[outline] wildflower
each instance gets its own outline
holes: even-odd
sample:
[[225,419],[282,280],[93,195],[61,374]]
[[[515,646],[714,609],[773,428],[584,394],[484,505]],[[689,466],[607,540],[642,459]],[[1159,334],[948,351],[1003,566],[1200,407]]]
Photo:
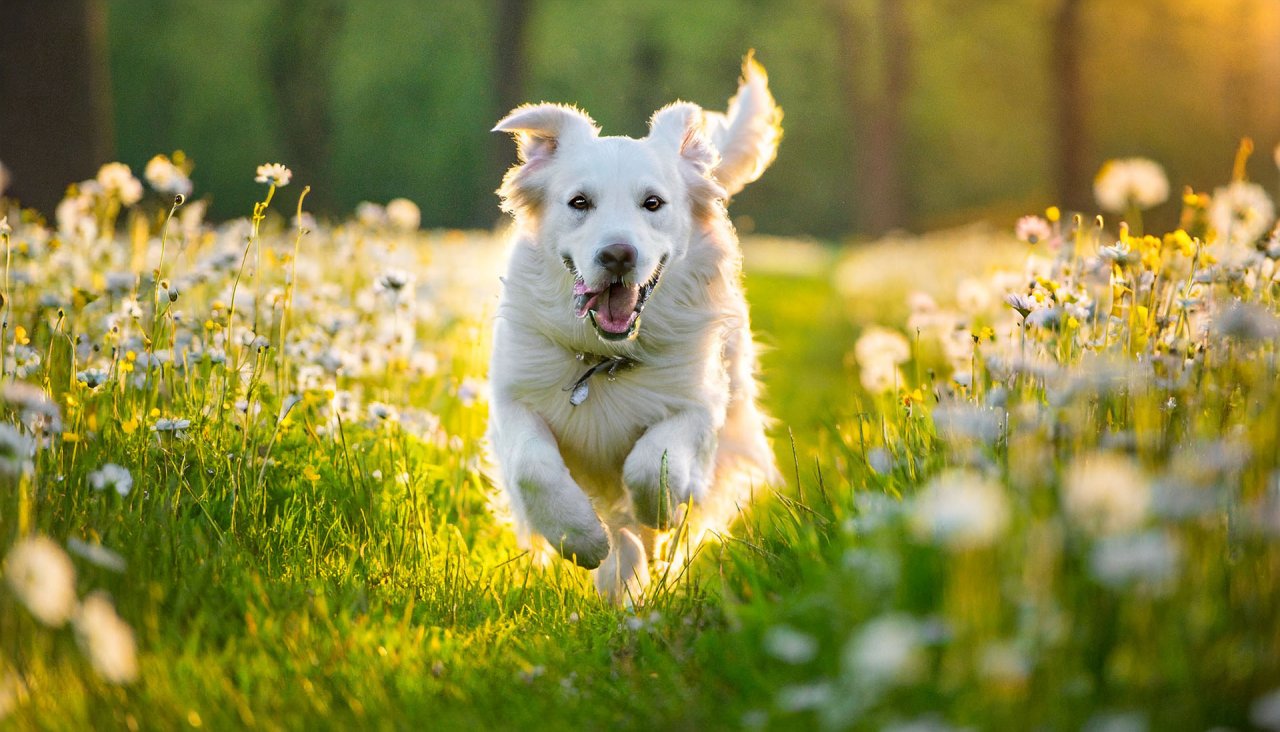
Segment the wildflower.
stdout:
[[1117,588],[1140,583],[1158,591],[1167,590],[1176,576],[1180,551],[1178,545],[1163,532],[1151,531],[1137,534],[1122,534],[1104,537],[1095,545],[1090,557],[1090,567],[1095,577],[1103,584]]
[[371,228],[377,228],[383,225],[387,222],[387,210],[381,205],[367,201],[363,201],[358,204],[356,208],[356,217],[361,225]]
[[27,382],[16,381],[6,385],[0,393],[0,399],[18,409],[21,422],[29,429],[34,432],[54,433],[61,430],[61,415],[57,404],[51,400],[43,389]]
[[112,487],[120,496],[127,496],[133,485],[133,478],[127,469],[114,463],[106,463],[99,470],[91,472],[88,476],[89,485],[95,490],[100,492]]
[[12,228],[9,223],[7,215],[0,219],[0,236],[9,236],[12,232]]
[[77,640],[99,676],[109,683],[118,684],[127,684],[136,680],[138,674],[136,643],[131,627],[119,617],[111,602],[103,592],[95,592],[85,599],[75,617],[75,625]]
[[11,589],[37,620],[50,627],[61,627],[72,616],[76,603],[74,568],[68,556],[54,541],[42,536],[32,536],[21,540],[11,549],[4,563],[4,573]]
[[376,283],[377,287],[381,290],[393,293],[398,293],[412,281],[412,276],[404,271],[398,270],[388,270],[379,276]]
[[1262,187],[1252,183],[1237,181],[1214,190],[1208,213],[1209,220],[1212,226],[1224,240],[1233,245],[1250,245],[1266,233],[1275,217],[1273,203]]
[[108,372],[101,368],[88,368],[77,373],[77,381],[84,384],[90,388],[96,388],[106,382],[108,378]]
[[483,381],[468,377],[462,380],[458,385],[456,395],[460,402],[465,406],[470,406],[480,400],[487,399],[487,384]]
[[1017,222],[1015,228],[1015,235],[1019,240],[1033,245],[1043,241],[1047,241],[1052,235],[1052,230],[1048,222],[1039,216],[1030,215],[1021,217]]
[[284,187],[290,182],[292,175],[292,171],[281,163],[271,163],[258,166],[255,182],[272,184],[277,187]]
[[129,165],[117,162],[103,164],[97,173],[96,180],[106,194],[117,196],[122,204],[131,205],[141,199],[143,191],[142,184],[133,175]]
[[1113,245],[1101,247],[1098,253],[1102,259],[1116,264],[1122,266],[1135,263],[1139,260],[1140,255],[1133,251],[1129,243],[1126,239],[1122,239]]
[[787,625],[779,625],[769,628],[764,637],[764,645],[767,652],[774,657],[789,664],[796,665],[807,663],[816,657],[818,649],[818,643],[812,636]]
[[912,680],[922,672],[924,661],[921,647],[923,638],[919,623],[909,616],[890,614],[871,620],[846,645],[843,652],[843,664],[849,677],[870,685],[879,685]]
[[1220,335],[1238,340],[1265,343],[1280,337],[1280,320],[1268,310],[1260,306],[1248,303],[1235,303],[1218,316],[1213,325]]
[[32,458],[35,448],[34,441],[11,424],[5,423],[0,423],[0,475],[16,477],[29,473],[34,469]]
[[185,431],[190,427],[191,423],[190,419],[178,418],[159,418],[152,427],[152,431],[158,433],[171,433],[177,437],[181,437],[185,435]]
[[1151,208],[1166,201],[1169,194],[1169,184],[1163,168],[1156,162],[1143,158],[1126,158],[1107,161],[1098,172],[1094,182],[1094,195],[1103,210],[1116,213],[1124,213],[1132,206],[1143,210]]
[[1250,721],[1257,727],[1274,732],[1280,732],[1280,687],[1255,700],[1250,709]]
[[68,540],[67,544],[68,548],[72,553],[85,559],[95,565],[116,572],[124,572],[127,566],[125,560],[117,553],[108,549],[97,543],[89,543],[73,537]]
[[910,344],[903,335],[895,331],[873,326],[864,331],[855,344],[855,355],[859,363],[866,365],[873,362],[882,361],[888,362],[898,365],[908,360],[910,356]]
[[937,433],[952,442],[973,441],[992,445],[1000,435],[1004,415],[991,408],[986,408],[964,403],[943,404],[934,410],[932,416]]
[[1147,476],[1131,459],[1109,452],[1100,452],[1078,458],[1067,470],[1062,485],[1062,499],[1065,510],[1072,518],[1090,530],[1102,533],[1114,533],[1131,529],[1137,526],[1145,519],[1151,499],[1151,487]]
[[396,198],[388,203],[385,210],[387,218],[392,226],[403,231],[415,231],[420,227],[421,219],[421,213],[419,207],[413,202],[405,198]]
[[1000,536],[1009,521],[1009,511],[1005,497],[999,485],[970,470],[948,470],[932,480],[915,499],[911,522],[915,534],[919,539],[936,541],[950,549],[959,550],[990,545]]
[[1025,319],[1029,313],[1037,307],[1037,303],[1035,299],[1029,295],[1017,293],[1009,293],[1004,297],[1003,301],[1021,315]]
[[153,157],[147,164],[144,171],[144,176],[153,189],[161,193],[173,195],[190,196],[193,187],[192,182],[184,170],[170,160],[168,156],[160,154]]

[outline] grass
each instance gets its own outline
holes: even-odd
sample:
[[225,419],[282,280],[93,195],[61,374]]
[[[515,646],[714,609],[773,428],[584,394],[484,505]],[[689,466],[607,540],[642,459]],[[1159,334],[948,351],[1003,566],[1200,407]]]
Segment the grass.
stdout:
[[[1189,258],[1177,239],[1131,242],[1156,274],[1144,312],[1116,281],[1136,282],[1144,264],[1117,262],[1110,285],[1091,296],[1078,259],[1116,236],[1058,224],[1061,255],[1016,286],[1059,320],[1029,329],[996,296],[983,306],[956,299],[953,286],[969,276],[987,282],[1001,261],[1020,269],[1026,251],[987,231],[843,252],[800,242],[761,242],[748,247],[748,293],[763,342],[767,408],[781,420],[773,436],[789,482],[760,499],[725,543],[705,545],[683,581],[637,610],[601,603],[584,571],[523,553],[490,503],[492,488],[481,473],[486,338],[502,247],[487,234],[405,232],[386,221],[313,223],[302,237],[276,213],[297,189],[280,188],[261,218],[209,230],[151,200],[122,209],[109,192],[88,195],[81,220],[122,232],[112,239],[47,228],[28,212],[6,239],[5,379],[33,383],[42,395],[5,390],[6,417],[37,445],[28,470],[22,450],[1,449],[0,548],[11,583],[0,587],[0,717],[18,729],[439,728],[867,728],[913,723],[995,729],[1116,724],[1127,730],[1275,724],[1265,700],[1280,683],[1280,515],[1274,488],[1280,459],[1280,402],[1275,389],[1275,286],[1262,279],[1203,284],[1211,337],[1198,339],[1172,308],[1176,287],[1207,262],[1209,230],[1199,229]],[[84,618],[52,627],[38,620],[13,586],[13,547],[31,534],[107,548],[125,562],[123,572],[74,554],[76,597],[104,590],[137,642],[137,678],[111,683]],[[129,494],[91,488],[92,475],[108,462],[129,469]],[[902,339],[860,359],[854,346],[879,322]],[[897,376],[883,392],[868,377],[882,366]],[[1224,324],[1232,299],[1251,303],[1246,315]],[[191,420],[178,431],[155,430],[166,419]],[[906,297],[928,284],[936,302]]]

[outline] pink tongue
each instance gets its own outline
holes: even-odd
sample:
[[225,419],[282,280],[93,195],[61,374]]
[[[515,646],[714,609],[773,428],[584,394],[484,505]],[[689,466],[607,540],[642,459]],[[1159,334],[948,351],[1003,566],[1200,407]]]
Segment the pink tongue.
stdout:
[[598,312],[602,327],[613,332],[621,332],[626,330],[629,325],[639,297],[639,287],[632,285],[612,284],[602,296],[602,306]]

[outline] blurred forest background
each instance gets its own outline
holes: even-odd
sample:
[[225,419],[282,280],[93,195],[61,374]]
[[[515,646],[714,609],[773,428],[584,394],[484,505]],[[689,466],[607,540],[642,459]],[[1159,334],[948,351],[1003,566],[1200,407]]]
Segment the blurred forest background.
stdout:
[[[1269,152],[1280,137],[1280,7],[1276,0],[767,0],[595,0],[221,0],[203,3],[157,0],[2,0],[0,12],[0,155],[13,177],[10,193],[49,211],[67,182],[91,177],[101,162],[119,158],[139,173],[152,154],[182,149],[195,160],[196,195],[210,195],[215,219],[246,215],[260,190],[251,180],[255,165],[278,160],[294,168],[296,181],[314,187],[308,203],[322,214],[346,214],[358,201],[407,196],[421,205],[425,227],[488,227],[500,218],[493,191],[514,154],[509,140],[488,131],[500,116],[521,101],[577,102],[612,134],[642,135],[651,111],[677,97],[722,110],[744,52],[755,47],[786,113],[784,142],[775,168],[735,202],[734,215],[743,230],[834,237],[929,229],[982,218],[1007,225],[1014,216],[1056,202],[1089,210],[1092,174],[1106,157],[1145,155],[1166,165],[1172,185],[1205,189],[1226,181],[1239,137],[1251,134],[1262,152],[1251,163],[1252,178],[1275,188],[1278,172]],[[1174,216],[1176,197],[1155,218]]]

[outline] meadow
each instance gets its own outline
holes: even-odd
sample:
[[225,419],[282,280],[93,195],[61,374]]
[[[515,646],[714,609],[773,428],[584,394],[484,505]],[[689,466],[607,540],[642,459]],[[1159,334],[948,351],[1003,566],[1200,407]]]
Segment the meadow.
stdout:
[[[1097,182],[1103,217],[1050,210],[1018,220],[1015,234],[978,227],[843,248],[805,240],[750,238],[743,243],[754,326],[767,346],[762,375],[786,485],[764,487],[732,533],[702,546],[689,565],[674,567],[641,604],[619,609],[599,600],[586,572],[518,547],[484,468],[487,339],[505,249],[500,232],[419,231],[418,208],[405,200],[363,205],[346,220],[318,221],[307,212],[305,188],[280,165],[259,168],[260,202],[241,219],[211,225],[190,193],[188,160],[156,157],[140,180],[125,166],[107,165],[48,214],[10,207],[0,230],[5,251],[0,359],[0,725],[18,729],[458,729],[1280,729],[1280,323],[1270,196],[1242,176],[1219,190],[1161,196],[1142,165],[1104,169]],[[1161,204],[1182,210],[1178,228],[1156,236],[1142,230],[1143,211]]]

